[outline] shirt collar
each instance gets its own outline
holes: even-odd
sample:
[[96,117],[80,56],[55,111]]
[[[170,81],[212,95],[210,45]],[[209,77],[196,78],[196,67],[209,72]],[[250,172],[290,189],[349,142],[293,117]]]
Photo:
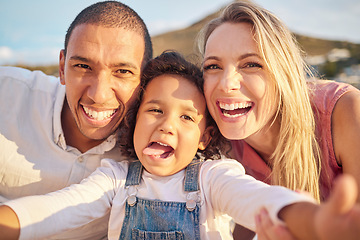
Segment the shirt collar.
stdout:
[[65,86],[60,84],[60,80],[59,83],[55,101],[54,104],[53,125],[53,136],[55,144],[56,144],[63,149],[66,150],[66,144],[63,131],[62,129],[61,118],[61,114],[65,99]]

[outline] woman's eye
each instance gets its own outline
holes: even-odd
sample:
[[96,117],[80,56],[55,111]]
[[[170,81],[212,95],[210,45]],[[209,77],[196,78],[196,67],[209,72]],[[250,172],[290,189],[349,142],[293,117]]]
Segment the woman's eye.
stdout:
[[260,64],[254,62],[250,62],[248,63],[247,63],[241,66],[243,67],[240,67],[240,70],[246,73],[255,73],[264,67]]
[[245,68],[262,68],[262,64],[261,66],[260,64],[251,62],[252,63],[249,63],[245,64]]
[[204,71],[208,70],[219,69],[219,66],[215,64],[209,64],[211,65],[207,65],[203,67]]

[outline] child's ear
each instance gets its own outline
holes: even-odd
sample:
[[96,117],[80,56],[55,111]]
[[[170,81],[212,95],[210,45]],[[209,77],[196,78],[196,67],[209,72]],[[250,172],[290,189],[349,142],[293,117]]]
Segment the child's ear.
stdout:
[[202,150],[206,150],[205,149],[210,142],[212,138],[212,133],[214,128],[211,126],[209,127],[207,127],[204,132],[200,140],[198,147],[198,149]]

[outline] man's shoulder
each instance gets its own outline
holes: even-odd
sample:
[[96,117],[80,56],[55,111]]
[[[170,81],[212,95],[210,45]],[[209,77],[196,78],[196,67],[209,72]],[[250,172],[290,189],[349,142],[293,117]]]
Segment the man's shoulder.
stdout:
[[40,90],[48,91],[55,88],[59,85],[59,81],[57,77],[53,76],[47,75],[40,71],[31,71],[27,69],[17,67],[5,66],[0,66],[0,83],[2,86],[6,84],[12,85],[19,84],[26,86],[33,89]]

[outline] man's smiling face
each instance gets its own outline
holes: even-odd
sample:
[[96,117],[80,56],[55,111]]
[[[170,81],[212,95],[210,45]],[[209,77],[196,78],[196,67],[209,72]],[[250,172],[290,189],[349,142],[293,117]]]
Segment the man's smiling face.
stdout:
[[124,116],[125,112],[134,99],[133,94],[137,89],[140,81],[140,76],[144,53],[145,44],[142,36],[134,31],[126,30],[122,28],[108,28],[100,26],[88,24],[83,24],[76,27],[71,35],[66,54],[62,51],[60,58],[60,79],[62,84],[66,85],[66,96],[68,105],[74,119],[66,118],[63,123],[63,127],[74,126],[70,121],[75,121],[77,126],[72,129],[74,137],[82,135],[89,140],[93,140],[97,141],[105,139],[117,129]]

